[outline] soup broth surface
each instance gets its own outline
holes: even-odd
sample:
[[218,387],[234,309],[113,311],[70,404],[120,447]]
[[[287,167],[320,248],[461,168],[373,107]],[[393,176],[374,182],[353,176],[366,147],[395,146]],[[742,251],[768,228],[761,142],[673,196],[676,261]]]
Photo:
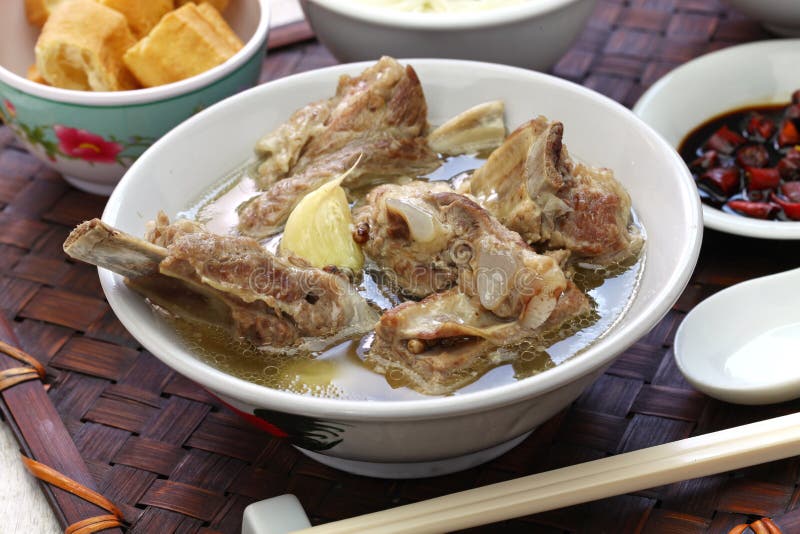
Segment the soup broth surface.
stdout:
[[[431,398],[412,389],[401,372],[392,369],[386,376],[373,371],[363,359],[372,337],[372,333],[346,340],[324,351],[294,354],[278,354],[263,352],[247,340],[233,338],[224,328],[206,327],[163,313],[172,322],[189,349],[198,359],[222,371],[245,380],[268,387],[306,395],[355,400],[398,401]],[[590,297],[594,312],[563,325],[558,331],[545,333],[500,350],[516,353],[511,361],[491,368],[472,370],[476,377],[451,394],[461,395],[514,382],[550,369],[583,351],[605,334],[623,315],[636,291],[644,260],[643,253],[625,263],[601,269],[578,265],[573,281]],[[178,215],[204,224],[209,231],[223,235],[234,233],[237,223],[236,206],[258,193],[252,177],[254,166],[251,162],[224,178]],[[368,264],[358,285],[359,292],[382,311],[391,308],[402,301]],[[474,156],[456,156],[449,159],[427,179],[457,182],[486,161]],[[262,242],[268,249],[275,252],[281,238],[277,235]],[[634,216],[635,224],[645,233]]]

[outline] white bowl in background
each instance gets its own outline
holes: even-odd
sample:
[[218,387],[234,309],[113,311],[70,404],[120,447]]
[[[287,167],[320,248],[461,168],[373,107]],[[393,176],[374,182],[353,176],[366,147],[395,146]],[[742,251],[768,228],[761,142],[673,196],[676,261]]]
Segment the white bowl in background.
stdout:
[[[670,145],[676,148],[693,129],[710,119],[731,110],[748,106],[789,102],[793,91],[800,89],[800,38],[756,42],[731,47],[699,57],[666,74],[641,96],[633,108],[634,113],[660,133]],[[707,227],[728,233],[768,239],[800,239],[800,222],[760,220],[727,213],[707,205],[703,205],[704,222]]]
[[299,0],[305,15],[320,41],[342,62],[376,59],[380,56],[450,58],[494,62],[545,71],[557,62],[579,35],[594,8],[595,0],[533,0],[519,4],[476,12],[458,13],[415,13],[368,5],[350,0]]
[[[396,401],[364,401],[310,397],[272,389],[236,378],[199,361],[187,348],[169,324],[157,318],[143,298],[126,287],[121,276],[102,269],[98,270],[107,299],[122,323],[150,352],[181,374],[203,385],[252,421],[255,409],[264,409],[285,419],[300,418],[337,429],[339,442],[326,450],[300,450],[321,462],[350,472],[385,477],[418,477],[448,473],[488,461],[520,442],[537,426],[567,406],[612,363],[613,359],[647,332],[665,315],[686,286],[698,256],[702,231],[700,205],[690,174],[676,153],[658,134],[619,104],[591,90],[551,76],[507,66],[463,61],[425,59],[402,61],[414,66],[426,93],[430,121],[436,124],[475,104],[494,99],[504,99],[510,128],[541,114],[565,123],[565,140],[572,154],[591,164],[613,168],[628,191],[647,234],[646,256],[638,290],[625,315],[586,351],[543,373],[506,385],[453,396]],[[146,221],[153,219],[160,208],[173,218],[215,183],[252,157],[254,141],[287,119],[294,109],[333,95],[340,74],[356,75],[369,64],[342,65],[292,76],[259,86],[222,102],[196,115],[163,137],[134,164],[113,193],[102,216],[104,221],[134,235],[143,235]]]
[[744,14],[757,20],[768,30],[776,34],[789,37],[800,37],[800,2],[796,0],[723,0]]

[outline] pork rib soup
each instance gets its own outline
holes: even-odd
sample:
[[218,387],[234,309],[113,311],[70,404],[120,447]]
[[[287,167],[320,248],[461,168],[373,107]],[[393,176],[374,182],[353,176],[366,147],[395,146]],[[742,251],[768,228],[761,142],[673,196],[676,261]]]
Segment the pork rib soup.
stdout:
[[356,77],[342,76],[331,98],[309,104],[255,143],[255,157],[198,198],[173,220],[161,213],[141,240],[94,220],[79,225],[64,244],[73,257],[117,271],[174,327],[197,358],[234,376],[273,388],[304,394],[348,399],[407,400],[432,395],[459,395],[523,379],[555,366],[589,347],[620,319],[636,291],[641,270],[644,235],[627,195],[610,170],[575,161],[563,142],[564,124],[536,116],[507,135],[502,101],[488,102],[467,110],[437,127],[430,126],[423,88],[412,67],[385,57]]

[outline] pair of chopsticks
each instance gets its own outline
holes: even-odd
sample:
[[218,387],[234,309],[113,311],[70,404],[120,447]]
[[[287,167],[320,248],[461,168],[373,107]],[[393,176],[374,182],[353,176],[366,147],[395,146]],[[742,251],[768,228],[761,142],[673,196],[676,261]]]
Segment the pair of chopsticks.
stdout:
[[412,533],[416,534],[444,532],[477,526],[635,491],[781,459],[800,454],[800,412],[780,417],[554,470],[449,495],[362,516],[298,531],[305,534],[375,533],[388,534]]

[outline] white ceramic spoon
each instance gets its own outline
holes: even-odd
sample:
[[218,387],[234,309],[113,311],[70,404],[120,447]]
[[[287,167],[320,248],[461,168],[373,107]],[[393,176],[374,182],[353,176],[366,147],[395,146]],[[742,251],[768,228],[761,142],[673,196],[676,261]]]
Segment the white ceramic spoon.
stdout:
[[674,345],[676,363],[686,378],[694,387],[710,396],[729,402],[743,404],[764,404],[780,402],[800,397],[800,268],[740,283],[717,293],[699,304],[687,315],[677,332]]

